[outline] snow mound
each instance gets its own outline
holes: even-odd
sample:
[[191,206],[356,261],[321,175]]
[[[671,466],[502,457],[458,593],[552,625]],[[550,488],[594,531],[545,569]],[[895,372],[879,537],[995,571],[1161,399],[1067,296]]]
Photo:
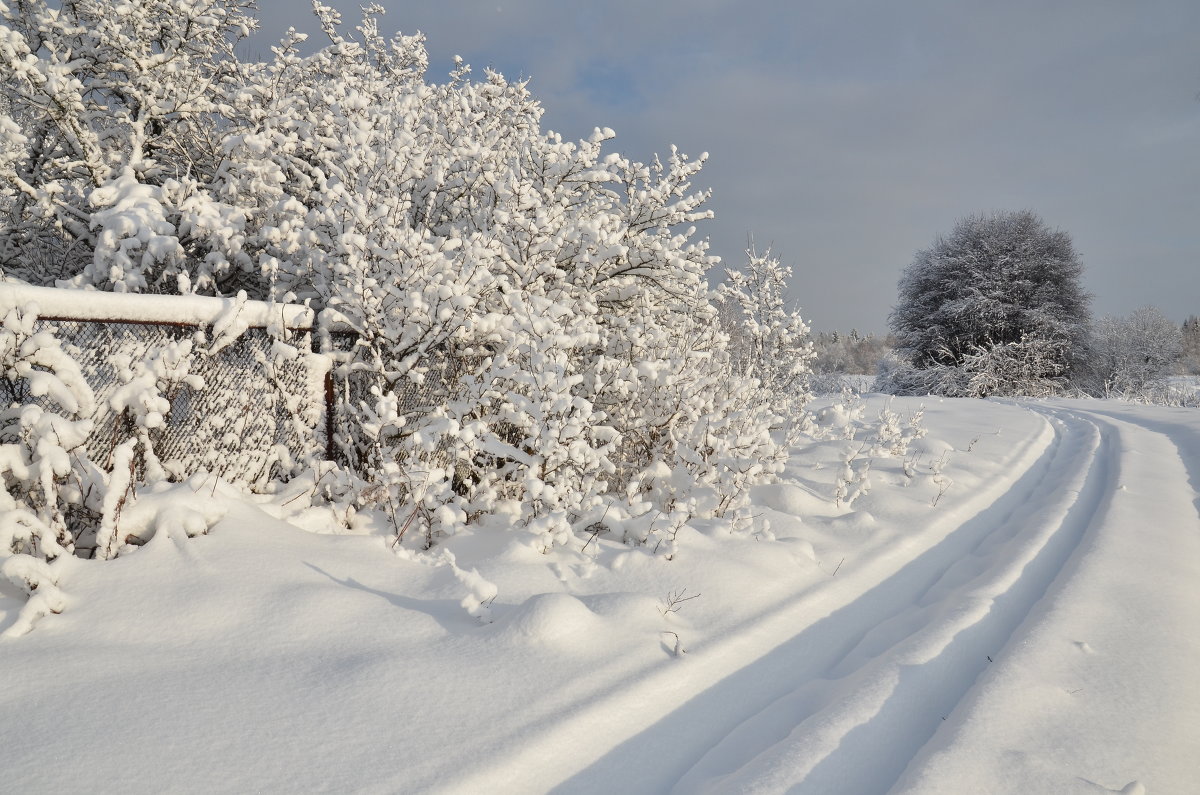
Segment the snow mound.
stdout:
[[499,616],[494,625],[495,636],[497,640],[521,645],[532,644],[550,645],[566,649],[592,645],[585,639],[596,634],[607,622],[587,607],[580,599],[564,593],[545,593],[536,595]]
[[786,483],[774,483],[755,487],[751,493],[755,503],[792,516],[802,516],[828,512],[828,501],[798,485]]

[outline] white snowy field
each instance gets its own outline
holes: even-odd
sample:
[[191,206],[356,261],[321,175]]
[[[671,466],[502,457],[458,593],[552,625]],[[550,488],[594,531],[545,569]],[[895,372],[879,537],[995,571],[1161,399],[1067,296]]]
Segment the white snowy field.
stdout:
[[[226,514],[208,535],[186,540],[160,533],[146,547],[111,562],[74,561],[59,581],[69,605],[22,636],[0,638],[0,792],[447,792],[1195,793],[1200,781],[1200,411],[1089,401],[1012,403],[926,399],[926,435],[906,457],[872,460],[867,492],[840,506],[834,497],[847,441],[830,439],[796,450],[783,482],[756,490],[757,530],[739,537],[704,522],[680,531],[674,559],[603,536],[543,555],[525,537],[496,526],[449,539],[431,554],[396,555],[383,534],[322,534],[306,530],[321,519],[285,495],[257,506],[217,490],[177,487],[158,501],[187,500]],[[0,631],[15,625],[23,598],[0,585]],[[911,414],[922,401],[897,398],[893,408]],[[878,415],[883,398],[871,397],[865,417]]]

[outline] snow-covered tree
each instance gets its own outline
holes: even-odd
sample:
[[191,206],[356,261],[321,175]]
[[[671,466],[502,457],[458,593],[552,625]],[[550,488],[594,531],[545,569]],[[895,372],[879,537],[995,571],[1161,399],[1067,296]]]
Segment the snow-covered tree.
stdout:
[[1080,285],[1082,266],[1065,231],[1049,229],[1033,212],[1022,211],[970,216],[959,221],[951,234],[918,253],[899,281],[898,301],[889,318],[905,366],[892,370],[887,388],[898,392],[957,391],[957,381],[977,384],[966,388],[969,395],[1041,391],[1067,374],[1081,355],[1086,341],[1089,298]]
[[1184,353],[1182,329],[1154,307],[1143,307],[1124,317],[1104,316],[1094,324],[1087,363],[1079,380],[1085,391],[1097,395],[1136,395],[1151,387],[1165,385],[1166,378],[1172,374]]
[[[22,270],[28,278],[70,277],[73,284],[114,290],[229,293],[242,288],[254,299],[305,301],[336,314],[358,339],[338,370],[352,419],[337,441],[356,478],[359,504],[389,509],[398,532],[431,541],[441,532],[502,510],[549,548],[595,517],[735,515],[750,486],[778,469],[781,452],[769,436],[773,415],[752,375],[732,359],[704,275],[715,263],[694,225],[710,217],[707,192],[691,186],[704,161],[677,153],[644,164],[603,149],[614,133],[606,129],[573,143],[540,128],[542,109],[524,85],[489,70],[478,81],[461,61],[441,85],[425,81],[428,59],[420,36],[382,37],[374,5],[351,32],[331,7],[313,3],[329,45],[305,56],[300,33],[289,32],[267,64],[239,64],[230,48],[254,24],[238,0],[80,0],[57,12],[43,0],[4,7],[3,79],[19,85],[4,127],[30,129],[2,164],[16,189],[7,196],[9,254],[0,263],[61,262],[54,274]],[[130,384],[150,380],[130,370]]]
[[747,251],[747,263],[740,269],[726,269],[727,281],[718,287],[718,306],[722,323],[729,337],[729,355],[735,371],[747,378],[756,379],[764,393],[764,400],[778,413],[792,440],[807,424],[805,406],[812,397],[810,389],[811,365],[814,354],[808,327],[795,309],[787,305],[784,295],[793,271],[768,251],[760,255],[752,248]]
[[221,272],[221,255],[208,236],[231,234],[239,225],[239,212],[212,200],[206,187],[222,161],[221,143],[227,119],[234,116],[230,90],[241,81],[233,44],[253,28],[252,0],[71,0],[24,0],[0,4],[0,79],[6,101],[0,115],[0,268],[5,274],[48,285],[61,278],[116,291],[186,292]]
[[[695,513],[735,511],[748,484],[770,475],[777,455],[769,436],[770,412],[754,395],[753,379],[734,373],[703,275],[715,263],[693,225],[709,217],[706,192],[690,186],[703,164],[673,151],[666,160],[641,163],[603,150],[613,131],[600,129],[584,141],[568,142],[539,128],[542,110],[523,82],[512,82],[489,70],[479,82],[461,62],[443,85],[425,82],[427,58],[420,37],[382,38],[372,8],[352,36],[331,9],[317,6],[330,45],[307,57],[298,52],[299,36],[287,37],[245,87],[250,123],[226,140],[227,160],[216,183],[219,200],[246,210],[236,258],[264,275],[268,296],[335,309],[359,339],[344,372],[359,385],[352,432],[341,439],[347,459],[369,485],[361,491],[365,503],[388,502],[398,531],[426,540],[507,504],[546,548],[569,537],[572,527],[606,510],[613,495],[667,493],[647,485],[647,473],[665,466],[680,489],[714,494],[689,509]],[[646,503],[656,511],[680,506]]]
[[1182,326],[1183,357],[1181,363],[1182,370],[1189,374],[1200,374],[1200,317],[1192,315],[1185,320]]

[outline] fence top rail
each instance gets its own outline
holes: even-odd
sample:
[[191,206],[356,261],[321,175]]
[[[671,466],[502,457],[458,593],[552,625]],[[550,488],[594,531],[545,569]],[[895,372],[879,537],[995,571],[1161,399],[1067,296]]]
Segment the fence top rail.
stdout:
[[0,285],[0,316],[15,308],[35,304],[39,317],[60,320],[206,326],[234,319],[244,327],[259,328],[277,325],[296,330],[311,330],[314,326],[316,313],[307,306],[288,304],[270,304],[266,302],[190,295],[185,296],[118,293],[90,290],[41,287],[3,281]]

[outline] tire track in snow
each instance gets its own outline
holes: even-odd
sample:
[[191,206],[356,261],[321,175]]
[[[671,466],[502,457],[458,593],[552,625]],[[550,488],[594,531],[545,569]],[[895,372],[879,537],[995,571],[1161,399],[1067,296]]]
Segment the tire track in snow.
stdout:
[[572,709],[531,725],[518,719],[509,728],[515,740],[498,739],[484,756],[505,760],[504,764],[440,771],[436,777],[406,782],[407,786],[444,792],[529,790],[534,769],[538,789],[560,783],[563,792],[609,792],[615,781],[628,783],[633,769],[640,775],[632,791],[661,792],[669,790],[703,753],[731,732],[743,718],[765,709],[795,689],[797,682],[821,676],[859,641],[854,635],[865,631],[903,595],[925,589],[939,578],[947,563],[964,554],[999,521],[1017,511],[1040,486],[1060,456],[1061,438],[1047,421],[1041,431],[1024,438],[1005,461],[1012,475],[983,483],[971,501],[953,510],[931,512],[928,526],[906,543],[892,544],[857,559],[854,569],[806,590],[768,610],[747,616],[738,628],[692,648],[692,654],[681,660],[666,660],[654,668],[611,685],[590,688],[583,681]]
[[[1139,413],[1132,413],[1118,409],[1089,406],[1082,410],[1088,415],[1097,416],[1161,436],[1173,447],[1182,467],[1187,475],[1188,482],[1195,496],[1193,503],[1200,518],[1200,433],[1184,422],[1175,423],[1164,420],[1149,418],[1143,415],[1146,407],[1138,405]],[[1176,412],[1186,412],[1193,413],[1195,409],[1164,408],[1160,410],[1168,417]],[[1186,449],[1179,444],[1179,438],[1185,439],[1187,443]]]
[[1194,598],[1200,565],[1200,425],[1193,410],[1073,401],[1036,409],[1069,422],[1093,422],[1110,437],[1109,454],[1117,461],[1107,502],[1088,535],[1086,547],[1071,559],[1031,617],[1018,628],[1004,655],[912,762],[894,789],[899,792],[1034,791],[1194,792],[1200,739],[1193,730],[1200,718],[1200,688],[1193,674],[1200,655],[1200,612]]
[[1109,435],[1089,420],[1053,417],[1058,439],[1037,485],[1014,510],[988,512],[960,530],[962,544],[946,545],[932,561],[915,560],[911,567],[937,569],[924,587],[886,588],[895,607],[875,614],[880,620],[856,633],[853,646],[830,666],[737,727],[679,780],[676,792],[706,791],[885,792],[964,696],[1046,592],[1081,542],[1106,501],[1116,473]]
[[[1066,430],[1054,424],[1054,440],[994,502],[903,566],[754,661],[704,690],[639,734],[628,739],[564,784],[561,791],[602,791],[634,769],[645,774],[643,791],[662,791],[678,783],[677,791],[754,788],[758,773],[774,771],[756,785],[777,790],[798,784],[827,758],[843,760],[867,786],[850,786],[840,770],[829,792],[885,790],[978,675],[991,651],[1000,648],[995,621],[980,623],[1002,601],[1009,632],[1050,583],[1083,534],[1107,484],[1106,458],[1096,454],[1103,441],[1094,424],[1076,423]],[[1028,563],[985,567],[982,574],[963,573],[957,563],[979,551],[999,556],[1004,535],[1027,551],[1026,557],[1044,562],[1023,579],[1020,575]],[[965,648],[953,639],[976,624],[984,647],[977,666],[968,670],[948,649]],[[957,597],[967,591],[946,585],[956,576],[996,583],[996,593],[985,593],[980,582],[969,599],[933,598],[940,585]],[[911,713],[898,722],[870,719],[890,704],[906,704]],[[860,723],[889,728],[871,741],[872,731],[851,733]],[[861,748],[862,753],[837,753],[840,746]],[[912,738],[897,745],[895,730]],[[1032,596],[1012,587],[1022,581]],[[1041,522],[1039,516],[1052,513],[1057,519]],[[784,781],[770,777],[785,771]],[[1088,499],[1078,499],[1088,485]],[[1073,532],[1060,532],[1069,523]]]

